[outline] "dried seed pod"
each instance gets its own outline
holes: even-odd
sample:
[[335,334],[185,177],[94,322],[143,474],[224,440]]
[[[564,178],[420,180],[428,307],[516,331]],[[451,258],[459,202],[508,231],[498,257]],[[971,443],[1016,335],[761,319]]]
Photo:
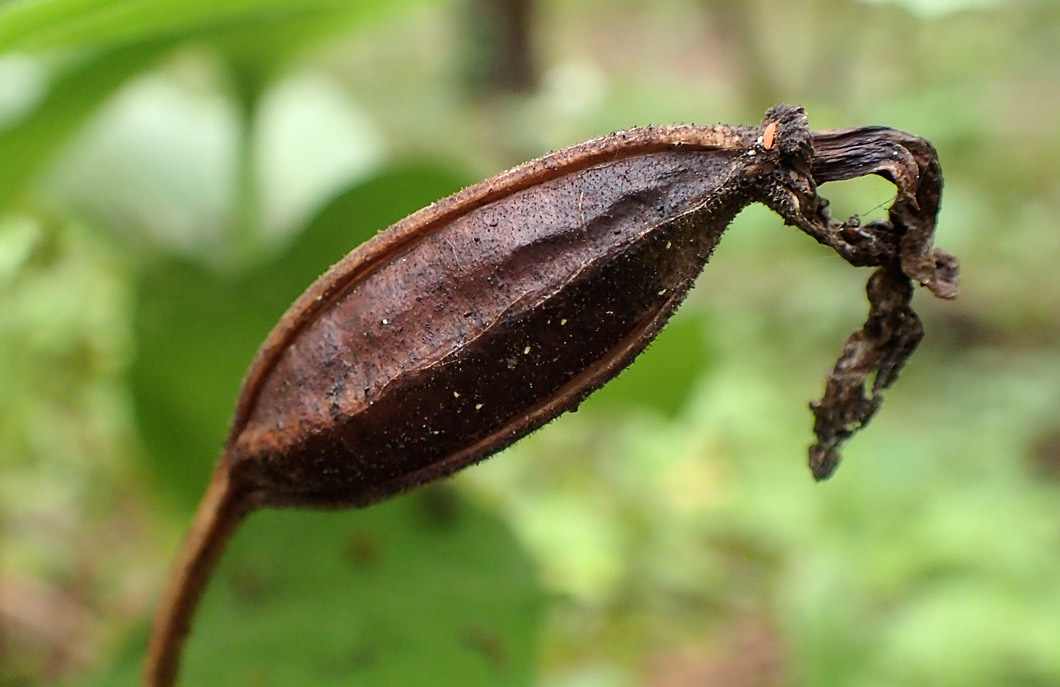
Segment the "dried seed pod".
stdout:
[[[451,473],[492,454],[571,408],[623,369],[653,339],[687,293],[730,220],[747,204],[761,202],[854,264],[880,267],[869,287],[870,317],[864,329],[851,337],[815,411],[818,442],[811,451],[811,467],[818,480],[828,476],[838,462],[837,446],[872,416],[879,404],[879,391],[891,383],[923,333],[909,305],[912,278],[946,299],[956,294],[956,260],[931,247],[942,177],[931,144],[910,135],[880,127],[810,133],[802,108],[781,105],[769,111],[760,127],[678,126],[632,129],[559,151],[464,190],[404,219],[343,258],[294,303],[265,342],[247,374],[225,448],[158,612],[149,650],[146,683],[155,686],[174,684],[180,646],[209,572],[227,537],[246,513],[261,506],[360,507]],[[879,173],[896,183],[898,195],[888,220],[863,227],[830,219],[817,183]],[[868,398],[863,389],[870,375],[876,376]]]

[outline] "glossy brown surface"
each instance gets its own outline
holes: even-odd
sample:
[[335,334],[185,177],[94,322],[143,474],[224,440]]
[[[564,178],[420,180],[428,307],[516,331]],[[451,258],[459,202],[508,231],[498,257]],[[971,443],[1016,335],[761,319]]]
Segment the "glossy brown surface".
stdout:
[[723,187],[722,182],[744,165],[739,151],[659,152],[615,161],[550,180],[486,205],[434,229],[352,283],[300,331],[298,338],[277,357],[231,449],[230,459],[240,478],[269,489],[269,501],[363,503],[456,469],[501,448],[580,400],[624,365],[645,346],[687,292],[725,226],[750,198],[751,186]]

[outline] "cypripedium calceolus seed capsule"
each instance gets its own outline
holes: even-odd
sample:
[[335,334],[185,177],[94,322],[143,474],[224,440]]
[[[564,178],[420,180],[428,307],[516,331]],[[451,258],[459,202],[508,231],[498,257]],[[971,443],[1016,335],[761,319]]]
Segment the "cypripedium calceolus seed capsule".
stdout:
[[[924,332],[910,304],[915,283],[945,299],[956,296],[957,261],[932,245],[942,183],[936,152],[927,141],[893,129],[873,127],[811,132],[802,107],[772,107],[760,126],[666,126],[630,129],[552,153],[443,199],[390,227],[343,258],[297,299],[262,345],[245,379],[221,459],[189,533],[155,620],[147,661],[146,684],[157,687],[175,684],[180,652],[197,601],[227,538],[246,514],[259,507],[361,507],[445,476],[493,454],[578,404],[635,360],[673,314],[704,267],[724,230],[743,207],[759,201],[854,265],[876,267],[867,289],[871,309],[865,327],[849,338],[819,401],[812,403],[817,441],[810,451],[810,468],[817,479],[829,477],[839,460],[838,446],[869,419]],[[869,224],[831,219],[817,185],[872,174],[883,175],[898,188],[887,219]]]

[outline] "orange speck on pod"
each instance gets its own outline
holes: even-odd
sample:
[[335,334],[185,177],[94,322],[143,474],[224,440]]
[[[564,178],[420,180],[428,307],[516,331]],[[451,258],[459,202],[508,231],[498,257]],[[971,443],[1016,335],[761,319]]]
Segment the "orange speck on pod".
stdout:
[[777,122],[770,122],[765,127],[762,136],[762,141],[763,145],[767,150],[773,147],[777,126]]

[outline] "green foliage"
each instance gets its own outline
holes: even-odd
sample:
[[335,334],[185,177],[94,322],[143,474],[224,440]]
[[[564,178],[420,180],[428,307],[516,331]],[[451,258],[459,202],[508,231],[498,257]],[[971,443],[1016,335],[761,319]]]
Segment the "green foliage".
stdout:
[[37,172],[51,161],[54,153],[100,104],[130,77],[148,67],[152,59],[158,57],[158,47],[153,45],[122,49],[92,55],[57,76],[46,97],[36,107],[33,114],[0,131],[0,159],[4,160],[4,174],[0,176],[0,205],[8,203],[12,195],[34,180]]
[[[432,674],[431,684],[449,687],[533,684],[542,598],[535,585],[533,567],[502,522],[442,488],[434,488],[361,512],[336,514],[277,511],[253,514],[236,538],[205,598],[186,656],[183,680],[186,684],[240,685],[371,685],[403,687]],[[137,685],[144,645],[137,641],[99,685]]]
[[[690,674],[736,685],[746,665],[764,666],[757,685],[1060,685],[1060,518],[1059,238],[1050,228],[1058,212],[1060,5],[970,0],[756,2],[539,3],[534,33],[544,79],[531,95],[473,101],[457,73],[464,34],[450,2],[12,0],[0,6],[0,99],[0,684],[134,684],[158,587],[223,440],[242,375],[280,313],[312,280],[359,243],[412,210],[528,157],[621,127],[675,121],[753,122],[774,101],[802,102],[816,128],[881,123],[928,136],[939,149],[947,180],[938,242],[963,261],[962,297],[946,305],[918,296],[928,338],[830,483],[814,486],[803,463],[813,398],[844,337],[864,316],[864,278],[759,207],[739,217],[674,322],[633,367],[583,406],[439,491],[427,491],[352,513],[263,512],[252,515],[222,562],[190,637],[185,684],[341,684],[580,685],[678,684]],[[292,97],[280,84],[309,78],[360,128],[314,118],[306,145],[322,159],[268,158],[266,103]],[[894,191],[883,181],[826,185],[835,213],[878,217]],[[161,119],[136,129],[153,107],[220,102],[220,116],[195,119],[208,135],[185,142]],[[311,213],[289,228],[266,197],[278,184]],[[356,168],[327,155],[339,140],[371,148]],[[8,93],[16,64],[33,67],[22,93]],[[208,159],[219,181],[189,184]],[[146,85],[163,84],[171,100],[150,102]],[[143,146],[144,131],[183,142]],[[171,191],[161,203],[143,188]]]
[[[351,3],[334,0],[238,0],[222,3],[205,0],[167,0],[148,2],[129,0],[15,0],[0,6],[0,50],[22,50],[35,51],[45,49],[96,48],[131,44],[163,38],[185,38],[196,33],[227,27],[251,24],[286,23],[317,15],[330,15],[331,20],[351,10]],[[398,10],[413,4],[416,0],[388,3],[360,2],[352,4],[358,22],[363,22],[385,13],[387,6]]]
[[616,379],[593,396],[584,404],[583,409],[608,413],[622,412],[623,408],[647,408],[675,416],[687,403],[697,379],[708,373],[711,358],[702,336],[703,322],[689,318],[675,321],[661,333],[657,340],[637,360],[637,364],[627,369]]

